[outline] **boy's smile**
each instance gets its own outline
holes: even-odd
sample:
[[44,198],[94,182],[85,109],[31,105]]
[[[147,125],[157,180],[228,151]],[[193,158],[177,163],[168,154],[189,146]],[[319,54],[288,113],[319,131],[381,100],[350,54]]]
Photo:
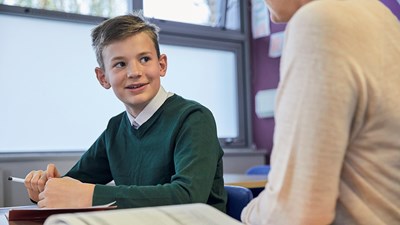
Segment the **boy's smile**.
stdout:
[[142,32],[126,38],[122,40],[114,42],[105,47],[102,53],[104,61],[104,70],[100,68],[96,68],[96,74],[99,81],[104,88],[112,88],[115,94],[125,105],[129,113],[135,117],[139,114],[157,93],[160,87],[160,77],[165,76],[167,67],[167,60],[166,55],[162,55],[158,58],[155,46],[151,39],[147,34]]
[[145,86],[146,85],[148,84],[131,84],[133,85],[129,85],[125,88],[130,89],[138,89]]

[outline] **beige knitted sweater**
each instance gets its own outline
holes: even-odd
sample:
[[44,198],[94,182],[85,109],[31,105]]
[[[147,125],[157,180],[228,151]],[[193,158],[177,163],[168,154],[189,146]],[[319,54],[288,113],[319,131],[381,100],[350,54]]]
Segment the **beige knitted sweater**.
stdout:
[[297,224],[311,225],[334,224],[350,225],[355,224],[400,224],[400,22],[383,4],[376,0],[321,0],[307,3],[294,15],[287,25],[285,46],[281,61],[281,77],[276,102],[274,145],[271,161],[272,169],[265,190],[246,207],[242,213],[243,223],[250,224],[292,225]]

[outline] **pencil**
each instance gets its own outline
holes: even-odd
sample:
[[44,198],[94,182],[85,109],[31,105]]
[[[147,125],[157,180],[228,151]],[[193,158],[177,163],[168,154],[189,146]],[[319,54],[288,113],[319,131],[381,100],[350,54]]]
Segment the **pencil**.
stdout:
[[9,176],[8,179],[10,181],[12,181],[20,183],[24,183],[24,180],[26,179],[20,178]]

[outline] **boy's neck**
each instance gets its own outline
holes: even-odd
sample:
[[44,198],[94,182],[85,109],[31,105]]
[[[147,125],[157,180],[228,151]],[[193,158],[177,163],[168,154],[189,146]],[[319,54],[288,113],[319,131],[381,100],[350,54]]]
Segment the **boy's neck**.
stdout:
[[127,114],[131,125],[137,128],[141,126],[144,123],[158,110],[168,97],[172,96],[173,94],[174,93],[166,92],[165,90],[161,85],[157,93],[154,97],[135,118],[127,109]]

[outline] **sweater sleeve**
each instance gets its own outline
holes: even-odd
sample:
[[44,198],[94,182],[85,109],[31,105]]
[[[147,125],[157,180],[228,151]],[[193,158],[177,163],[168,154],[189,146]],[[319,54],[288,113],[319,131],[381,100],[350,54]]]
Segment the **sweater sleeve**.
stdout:
[[[270,224],[276,225],[297,224],[311,225],[316,224],[331,224],[335,215],[335,207],[339,192],[340,173],[349,139],[353,116],[356,107],[358,95],[358,90],[362,85],[362,78],[354,76],[353,72],[357,69],[351,57],[342,53],[341,49],[352,50],[350,39],[344,35],[354,35],[341,27],[352,23],[329,12],[329,7],[325,10],[320,7],[319,11],[298,12],[289,24],[287,28],[285,48],[281,62],[281,79],[278,89],[276,103],[274,143],[271,160],[272,168],[264,191],[245,208],[242,214],[242,221],[246,224],[256,225],[261,224],[265,225]],[[337,34],[341,32],[346,34]]]
[[112,176],[110,171],[109,164],[106,151],[105,142],[105,135],[106,131],[104,131],[90,148],[85,152],[77,163],[67,172],[65,176],[71,177],[85,183],[100,184],[105,184],[112,181]]

